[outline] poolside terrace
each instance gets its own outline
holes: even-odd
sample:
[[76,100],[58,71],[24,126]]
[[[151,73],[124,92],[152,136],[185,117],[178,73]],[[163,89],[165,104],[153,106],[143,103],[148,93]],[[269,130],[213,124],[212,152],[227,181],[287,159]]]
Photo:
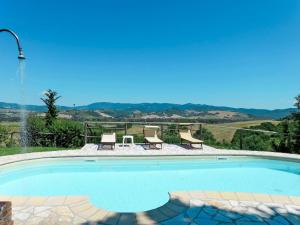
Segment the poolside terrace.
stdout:
[[[300,224],[300,197],[295,196],[271,195],[251,193],[219,192],[199,190],[200,191],[186,191],[171,193],[169,202],[159,208],[144,212],[132,213],[121,213],[113,212],[98,208],[91,204],[88,197],[84,196],[54,196],[44,197],[38,196],[34,197],[22,196],[0,196],[1,201],[12,201],[12,218],[15,225],[52,224],[76,224],[80,225],[95,224],[120,225],[172,225],[232,224]],[[87,144],[81,149],[50,152],[20,154],[11,156],[5,156],[0,158],[0,165],[18,161],[42,158],[65,157],[90,157],[94,156],[103,157],[143,157],[166,156],[172,157],[181,156],[191,157],[196,156],[211,156],[222,157],[232,155],[241,155],[273,157],[283,159],[287,159],[300,160],[298,155],[280,153],[230,150],[221,150],[204,145],[202,149],[192,149],[185,146],[170,144],[163,144],[163,149],[148,149],[142,144],[128,145],[123,147],[122,144],[117,144],[115,150],[103,149],[97,144]]]
[[[88,196],[50,196],[46,197],[36,196],[31,197],[27,196],[0,196],[1,201],[8,201],[12,202],[12,219],[16,225],[51,224],[55,224],[86,225],[90,224],[123,225],[167,225],[238,224],[272,224],[277,225],[288,224],[300,224],[300,197],[295,196],[273,195],[250,193],[224,192],[218,192],[207,190],[201,190],[197,191],[186,191],[171,193],[169,202],[164,205],[149,211],[133,213],[118,213],[95,207],[89,200]],[[19,161],[44,158],[69,157],[115,157],[119,158],[124,157],[155,157],[159,156],[172,157],[182,157],[213,156],[223,158],[227,156],[254,156],[293,160],[300,160],[300,155],[270,152],[230,150],[218,149],[203,144],[203,149],[196,148],[192,148],[188,145],[170,144],[164,143],[161,149],[150,149],[144,144],[124,144],[117,143],[113,150],[99,144],[87,143],[80,149],[20,154],[0,157],[0,165],[3,165]]]

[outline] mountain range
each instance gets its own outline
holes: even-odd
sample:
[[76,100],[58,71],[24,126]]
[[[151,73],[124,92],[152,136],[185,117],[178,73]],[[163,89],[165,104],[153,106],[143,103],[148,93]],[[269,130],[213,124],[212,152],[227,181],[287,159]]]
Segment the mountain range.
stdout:
[[[67,106],[58,106],[59,109],[64,111],[71,110],[101,110],[124,111],[133,112],[137,111],[145,113],[157,113],[174,110],[180,111],[180,110],[184,111],[189,110],[206,112],[211,111],[216,111],[235,112],[249,115],[257,118],[274,119],[278,119],[286,116],[293,112],[297,111],[295,108],[277,109],[272,110],[266,109],[242,108],[238,108],[222,106],[217,106],[202,104],[194,104],[190,103],[184,104],[160,103],[120,103],[102,102],[98,102],[87,105],[71,107]],[[0,109],[5,110],[18,110],[22,108],[22,106],[18,104],[14,103],[10,103],[0,102]],[[36,105],[25,105],[25,107],[28,111],[37,112],[43,112],[47,111],[46,106]]]

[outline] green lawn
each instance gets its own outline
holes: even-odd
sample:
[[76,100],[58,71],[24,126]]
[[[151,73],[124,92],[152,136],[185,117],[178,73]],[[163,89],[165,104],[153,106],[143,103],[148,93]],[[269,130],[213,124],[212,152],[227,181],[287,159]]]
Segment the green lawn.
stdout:
[[65,150],[65,148],[53,147],[29,147],[25,150],[19,147],[15,147],[1,148],[0,146],[0,156],[11,155],[23,153],[38,152],[54,151],[61,150]]

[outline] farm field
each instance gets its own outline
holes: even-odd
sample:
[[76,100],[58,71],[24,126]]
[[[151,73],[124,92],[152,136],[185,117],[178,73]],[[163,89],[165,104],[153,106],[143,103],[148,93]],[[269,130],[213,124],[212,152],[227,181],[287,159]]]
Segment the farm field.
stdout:
[[212,132],[214,136],[218,141],[222,141],[224,140],[228,142],[230,142],[232,139],[234,134],[237,129],[242,128],[259,125],[260,124],[266,122],[270,122],[276,125],[280,122],[279,121],[271,120],[256,120],[252,121],[248,121],[236,122],[217,124],[203,124],[203,127],[207,129]]
[[0,126],[2,126],[8,129],[9,132],[15,132],[19,131],[20,127],[20,123],[18,122],[0,122]]

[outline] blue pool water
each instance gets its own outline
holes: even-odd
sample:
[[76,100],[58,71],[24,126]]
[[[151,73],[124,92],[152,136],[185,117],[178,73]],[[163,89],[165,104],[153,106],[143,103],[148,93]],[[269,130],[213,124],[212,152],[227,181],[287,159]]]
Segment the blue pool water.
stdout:
[[19,195],[40,196],[63,195],[82,195],[89,196],[92,203],[101,208],[122,212],[142,211],[152,209],[162,205],[168,201],[168,192],[184,190],[209,190],[243,192],[252,192],[274,194],[296,195],[300,196],[300,163],[284,161],[244,157],[232,157],[220,161],[216,157],[200,158],[164,159],[117,159],[83,158],[36,160],[23,162],[0,167],[0,195]]

